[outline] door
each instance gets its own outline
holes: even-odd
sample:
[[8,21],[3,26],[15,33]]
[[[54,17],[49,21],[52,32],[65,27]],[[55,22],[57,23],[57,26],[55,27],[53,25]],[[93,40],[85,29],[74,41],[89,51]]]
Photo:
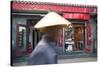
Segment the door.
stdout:
[[[37,45],[38,42],[38,43],[41,37],[41,35],[40,32],[35,29],[34,29],[34,26],[39,21],[39,19],[29,19],[29,20],[27,20],[27,26],[29,27],[27,28],[27,43],[30,43],[30,45],[29,44],[27,45],[27,51],[28,53],[31,53],[35,48],[36,45]],[[30,49],[30,48],[32,48]],[[31,45],[31,46],[30,46]],[[31,50],[32,49],[32,50]]]

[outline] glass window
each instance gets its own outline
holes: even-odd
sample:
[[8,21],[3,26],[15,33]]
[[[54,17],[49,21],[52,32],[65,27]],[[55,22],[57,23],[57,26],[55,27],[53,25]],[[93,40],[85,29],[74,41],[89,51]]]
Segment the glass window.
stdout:
[[84,39],[85,35],[84,32],[85,34],[85,29],[83,24],[79,25],[81,24],[77,24],[73,25],[73,27],[67,28],[65,28],[64,39],[65,44],[64,44],[66,52],[67,51],[80,51],[84,49]]

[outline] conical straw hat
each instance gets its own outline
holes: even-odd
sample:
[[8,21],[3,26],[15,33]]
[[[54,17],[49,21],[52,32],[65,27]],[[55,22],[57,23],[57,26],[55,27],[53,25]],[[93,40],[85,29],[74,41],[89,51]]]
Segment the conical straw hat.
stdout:
[[43,28],[53,26],[67,26],[72,23],[70,22],[55,12],[50,12],[46,15],[38,22],[37,23],[34,27],[35,28],[40,29],[38,28]]

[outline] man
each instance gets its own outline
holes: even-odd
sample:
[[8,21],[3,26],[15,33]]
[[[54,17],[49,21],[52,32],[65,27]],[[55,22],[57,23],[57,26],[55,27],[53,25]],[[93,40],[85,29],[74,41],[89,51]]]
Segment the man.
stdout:
[[44,33],[43,37],[42,38],[39,43],[38,43],[36,47],[32,53],[30,58],[28,62],[29,65],[33,65],[46,64],[57,64],[57,55],[55,45],[56,47],[56,42],[58,38],[58,31],[64,27],[62,26],[68,26],[66,25],[71,23],[56,13],[55,12],[51,12],[49,13],[35,25],[35,29],[36,27],[40,32]]

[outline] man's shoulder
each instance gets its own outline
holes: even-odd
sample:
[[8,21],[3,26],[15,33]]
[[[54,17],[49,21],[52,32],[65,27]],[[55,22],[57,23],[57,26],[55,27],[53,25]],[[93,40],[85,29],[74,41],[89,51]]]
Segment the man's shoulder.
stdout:
[[41,52],[45,51],[49,48],[46,43],[39,43],[38,45],[37,43],[36,49],[37,51]]
[[41,51],[45,51],[49,50],[49,46],[44,44],[42,45],[43,44],[39,45],[38,44],[38,49]]

